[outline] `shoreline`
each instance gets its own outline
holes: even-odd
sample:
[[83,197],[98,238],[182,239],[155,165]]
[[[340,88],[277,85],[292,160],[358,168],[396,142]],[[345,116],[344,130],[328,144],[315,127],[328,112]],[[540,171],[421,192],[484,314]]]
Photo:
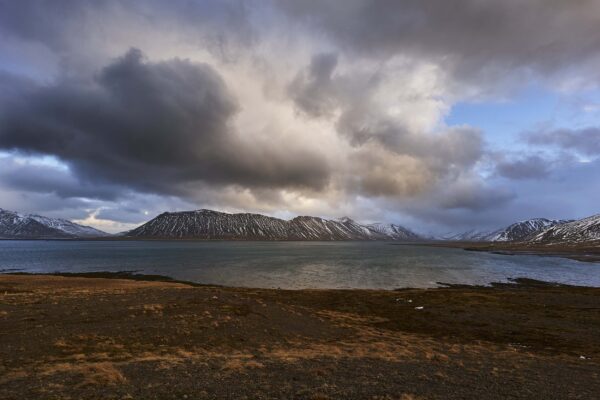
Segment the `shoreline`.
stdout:
[[600,245],[596,246],[590,245],[535,245],[506,242],[438,242],[427,242],[415,243],[416,246],[451,248],[462,249],[466,251],[485,252],[496,254],[513,256],[524,255],[532,255],[546,257],[557,257],[571,259],[577,261],[593,263],[600,263]]
[[335,291],[396,292],[408,290],[421,291],[447,289],[488,289],[511,288],[515,289],[553,287],[559,287],[589,289],[600,289],[600,286],[593,286],[577,285],[552,281],[546,281],[525,277],[516,277],[506,278],[506,281],[492,281],[488,283],[481,284],[455,283],[439,281],[435,281],[436,287],[401,286],[392,288],[353,288],[349,287],[339,288],[295,288],[239,286],[211,283],[204,283],[178,279],[165,275],[140,273],[141,270],[79,272],[28,272],[13,268],[11,269],[0,269],[0,277],[4,275],[25,276],[40,276],[74,278],[103,279],[117,279],[144,282],[156,282],[173,283],[196,287],[220,288],[234,290],[246,290],[302,291],[310,292],[319,291]]
[[600,362],[600,288],[580,287],[528,280],[484,286],[449,285],[441,288],[384,290],[337,289],[294,290],[238,288],[191,284],[156,275],[91,273],[63,275],[0,274],[0,397],[6,399],[29,398],[195,398],[287,398],[316,399],[351,398],[430,399],[479,398],[483,399],[573,397],[591,399],[600,391],[598,376]]
[[425,290],[448,289],[494,289],[506,287],[510,288],[545,287],[595,288],[600,288],[595,286],[584,286],[568,284],[552,281],[545,281],[524,277],[507,278],[506,282],[493,281],[486,284],[472,284],[441,282],[435,282],[439,287],[414,287],[408,286],[388,289],[376,288],[277,288],[238,286],[232,286],[217,284],[202,283],[186,280],[181,280],[165,275],[140,273],[140,270],[105,271],[83,272],[24,272],[18,269],[0,270],[0,275],[31,276],[48,276],[99,279],[118,279],[145,282],[145,281],[154,282],[174,283],[196,287],[212,287],[228,289],[253,290],[274,290],[297,291],[370,291],[393,292],[405,290]]

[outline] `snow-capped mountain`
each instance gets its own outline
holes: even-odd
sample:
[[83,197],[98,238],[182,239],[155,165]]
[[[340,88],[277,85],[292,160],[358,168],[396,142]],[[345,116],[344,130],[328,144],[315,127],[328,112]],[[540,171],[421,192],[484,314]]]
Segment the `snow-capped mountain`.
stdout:
[[75,237],[96,237],[107,236],[108,234],[92,227],[78,224],[72,222],[64,219],[58,219],[35,215],[29,215],[29,217],[44,225],[66,233]]
[[472,230],[466,232],[443,237],[444,240],[457,241],[472,241],[495,242],[512,242],[525,240],[532,235],[550,227],[570,222],[569,220],[552,220],[544,218],[535,218],[517,222],[504,228],[489,232]]
[[[346,217],[336,220],[330,220],[317,217],[305,216],[299,216],[288,221],[258,214],[243,213],[233,214],[218,212],[210,210],[198,210],[194,211],[164,213],[143,225],[124,234],[126,237],[192,239],[264,240],[402,240],[399,233],[394,234],[374,229],[369,226],[362,225]],[[417,239],[417,235],[399,226],[394,226],[397,232],[406,232],[412,240]]]
[[86,238],[107,236],[108,234],[94,228],[77,224],[67,220],[50,218],[42,216],[22,214],[2,209],[0,209],[0,238],[17,239],[39,239],[43,238],[47,239],[52,238],[64,239],[71,238]]
[[420,236],[409,230],[399,225],[393,224],[379,223],[376,223],[365,226],[369,229],[376,232],[391,238],[395,240],[418,240],[422,239]]
[[469,231],[453,234],[442,235],[441,237],[436,237],[437,239],[451,241],[468,241],[472,242],[479,241],[487,241],[487,239],[491,234],[490,232],[474,230],[469,230]]
[[384,240],[389,238],[380,235],[364,226],[347,217],[342,218],[338,220],[329,220],[317,217],[305,216],[301,216],[288,221],[282,221],[288,225],[288,234],[279,240],[372,240]]
[[558,244],[574,244],[589,243],[600,244],[600,214],[589,217],[549,227],[528,238],[527,242],[537,243]]
[[512,224],[505,228],[491,233],[486,239],[493,242],[500,242],[521,241],[526,239],[530,236],[547,228],[570,222],[569,220],[552,220],[544,218],[534,218]]

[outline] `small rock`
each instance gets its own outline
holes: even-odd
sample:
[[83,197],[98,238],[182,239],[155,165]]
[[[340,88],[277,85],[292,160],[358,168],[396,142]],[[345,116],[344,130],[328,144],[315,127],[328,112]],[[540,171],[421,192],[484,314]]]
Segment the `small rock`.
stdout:
[[425,308],[422,306],[419,306],[415,307],[415,310],[422,310]]

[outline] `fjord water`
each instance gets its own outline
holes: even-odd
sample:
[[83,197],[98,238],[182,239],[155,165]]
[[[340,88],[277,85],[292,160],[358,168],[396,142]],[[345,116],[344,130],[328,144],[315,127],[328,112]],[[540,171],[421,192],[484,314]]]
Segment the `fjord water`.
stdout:
[[378,242],[251,242],[203,241],[0,241],[0,272],[68,272],[133,271],[139,273],[164,275],[177,279],[209,284],[267,288],[354,288],[391,289],[405,287],[435,287],[437,282],[471,284],[485,284],[520,277],[571,284],[600,287],[600,265],[559,258],[528,255],[511,256],[451,249]]

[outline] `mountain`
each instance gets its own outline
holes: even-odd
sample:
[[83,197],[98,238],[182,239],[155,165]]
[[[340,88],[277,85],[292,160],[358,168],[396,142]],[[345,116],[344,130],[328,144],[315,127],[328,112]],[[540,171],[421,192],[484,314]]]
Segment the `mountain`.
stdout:
[[25,215],[2,209],[0,209],[0,238],[11,239],[57,239],[84,238],[108,236],[108,234],[94,228],[77,224],[67,220],[50,218],[37,215]]
[[341,240],[404,240],[404,236],[412,240],[419,239],[417,235],[399,226],[395,225],[387,230],[360,224],[347,217],[336,220],[330,220],[317,217],[301,216],[288,220],[248,213],[232,214],[206,210],[179,212],[165,212],[139,227],[123,234],[127,237],[149,238],[184,239],[267,240],[320,240],[324,241]]
[[282,221],[288,224],[289,230],[285,236],[279,240],[323,240],[327,241],[336,240],[388,240],[389,238],[375,232],[347,217],[344,217],[338,220],[329,220],[317,217],[305,216],[301,216],[288,221]]
[[527,242],[533,243],[552,244],[600,244],[600,214],[581,219],[567,222],[562,224],[549,227],[528,238]]
[[470,230],[465,232],[452,234],[444,235],[438,238],[442,240],[453,241],[465,241],[469,242],[487,241],[487,239],[492,234],[489,232],[474,230]]
[[472,230],[466,232],[443,237],[444,240],[457,241],[471,241],[494,242],[513,242],[526,240],[530,236],[547,228],[570,222],[569,220],[552,220],[544,218],[535,218],[517,222],[504,228],[489,232]]
[[547,228],[570,222],[569,220],[551,220],[544,218],[534,218],[512,224],[505,228],[491,233],[486,239],[493,242],[505,242],[520,241],[524,240],[530,236]]
[[391,238],[395,240],[422,240],[422,237],[407,229],[399,225],[393,224],[377,223],[366,225],[367,228],[373,231]]
[[106,232],[101,231],[92,227],[78,224],[72,222],[64,219],[57,219],[36,215],[29,215],[29,217],[44,225],[54,229],[56,229],[69,235],[82,238],[89,237],[94,237],[109,236]]

